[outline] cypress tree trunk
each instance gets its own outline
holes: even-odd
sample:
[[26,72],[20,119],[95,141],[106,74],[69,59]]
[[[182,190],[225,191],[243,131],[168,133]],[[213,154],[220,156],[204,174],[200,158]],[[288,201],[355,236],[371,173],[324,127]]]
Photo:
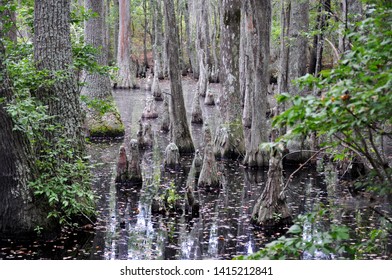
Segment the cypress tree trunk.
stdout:
[[[28,182],[34,175],[32,153],[26,136],[20,131],[15,129],[13,120],[6,110],[6,103],[12,100],[12,93],[10,83],[3,62],[5,50],[3,45],[0,40],[0,77],[1,81],[0,86],[0,99],[4,99],[0,104],[0,187],[0,235],[3,238],[35,238],[34,228],[38,226],[42,227],[45,232],[53,229],[54,224],[46,218],[47,213],[44,211],[45,203],[40,201],[35,198],[32,191],[28,186]],[[0,13],[0,28],[4,22],[4,14]],[[4,32],[0,29],[0,39],[4,38]],[[0,0],[0,5],[4,4],[4,0]]]
[[[90,45],[97,49],[98,53],[96,56],[97,61],[99,65],[107,65],[107,53],[104,47],[104,20],[103,15],[104,9],[103,0],[85,0],[85,9],[93,12],[97,14],[97,16],[89,18],[85,23],[85,43]],[[108,74],[90,73],[86,73],[85,82],[86,84],[83,89],[83,94],[91,97],[100,98],[106,98],[111,96],[111,86],[110,79]]]
[[82,135],[82,116],[78,93],[76,89],[76,81],[71,67],[72,61],[72,56],[70,32],[70,0],[60,0],[55,2],[48,0],[36,0],[35,5],[34,36],[34,57],[36,64],[37,70],[48,70],[54,78],[60,71],[63,76],[55,80],[53,86],[41,89],[38,93],[38,97],[43,103],[48,105],[49,115],[55,117],[54,122],[61,125],[62,129],[57,136],[66,137],[77,151],[83,152],[84,148],[84,139]]
[[220,110],[222,118],[224,122],[218,129],[215,140],[215,149],[218,156],[229,158],[237,158],[243,156],[245,151],[244,139],[242,121],[242,113],[241,98],[239,76],[239,61],[240,39],[241,7],[241,1],[237,0],[223,0],[221,5],[221,65],[220,80],[222,84],[222,89],[220,95]]
[[268,131],[266,115],[267,111],[267,93],[269,80],[268,69],[270,46],[271,12],[271,4],[270,0],[265,0],[259,1],[251,0],[247,12],[247,23],[246,30],[249,35],[248,42],[248,49],[252,54],[248,68],[255,69],[248,74],[255,76],[251,80],[255,84],[250,84],[248,96],[251,106],[251,119],[250,144],[246,149],[246,155],[244,161],[245,164],[251,167],[264,166],[268,164],[266,155],[262,153],[259,148],[260,144],[268,141]]
[[119,0],[119,32],[118,43],[117,60],[117,64],[119,68],[118,77],[117,87],[122,88],[129,88],[133,87],[131,70],[130,43],[130,0]]
[[187,120],[184,100],[181,79],[181,72],[179,60],[179,53],[178,48],[179,44],[178,39],[178,31],[174,8],[173,0],[164,0],[166,25],[166,47],[169,64],[170,87],[171,91],[169,107],[170,109],[171,135],[171,141],[175,143],[178,146],[180,153],[190,153],[194,152],[194,147]]
[[191,22],[190,18],[191,8],[193,4],[191,0],[187,0],[185,4],[185,8],[184,17],[186,31],[187,37],[187,51],[189,59],[190,68],[192,72],[194,80],[199,78],[199,69],[197,57],[195,49],[195,44],[193,44],[193,39],[191,27]]
[[161,37],[162,20],[157,18],[160,16],[161,5],[160,0],[156,1],[151,1],[153,17],[154,35],[153,33],[154,39],[153,49],[154,59],[154,74],[152,86],[151,90],[154,97],[157,101],[163,100],[162,93],[161,89],[159,85],[159,79],[164,77],[161,70],[162,50],[162,35]]

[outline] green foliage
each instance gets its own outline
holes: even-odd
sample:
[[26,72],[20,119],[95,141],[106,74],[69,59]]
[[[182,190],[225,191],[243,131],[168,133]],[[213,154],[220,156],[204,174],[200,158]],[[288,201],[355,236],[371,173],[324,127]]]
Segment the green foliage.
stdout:
[[173,181],[171,181],[169,186],[167,187],[166,187],[165,191],[161,196],[161,200],[165,201],[165,204],[170,210],[174,210],[176,205],[176,203],[181,197],[178,193],[176,189],[176,187]]
[[287,135],[283,136],[280,140],[316,132],[318,136],[324,135],[326,140],[325,144],[337,147],[341,145],[364,158],[375,172],[378,182],[392,181],[376,142],[382,137],[392,137],[385,132],[385,127],[392,125],[392,95],[390,91],[392,87],[392,73],[390,59],[392,55],[392,32],[390,27],[392,23],[392,9],[380,6],[369,6],[367,12],[369,17],[358,23],[357,30],[349,35],[353,48],[345,54],[336,69],[322,71],[319,77],[307,75],[299,79],[299,85],[306,87],[316,87],[319,91],[319,95],[295,96],[284,94],[278,97],[279,102],[289,101],[293,106],[274,119],[273,124],[277,126],[287,126],[292,129]]
[[[34,191],[35,195],[46,198],[48,205],[48,218],[54,218],[62,224],[71,224],[73,218],[83,216],[87,219],[95,214],[95,197],[91,189],[91,166],[87,158],[81,156],[80,151],[75,151],[73,140],[64,138],[61,134],[62,129],[56,122],[56,116],[50,116],[46,105],[41,103],[36,96],[41,89],[50,87],[60,80],[69,78],[69,74],[64,71],[49,72],[37,70],[34,63],[33,46],[31,42],[20,40],[16,43],[10,41],[2,37],[1,43],[5,45],[5,56],[2,60],[7,69],[7,74],[10,78],[13,96],[10,100],[2,99],[7,111],[14,121],[14,129],[23,132],[28,138],[30,147],[33,175],[29,185]],[[18,24],[33,31],[33,1],[23,1],[23,5],[18,10]],[[78,69],[90,67],[90,59],[89,52],[94,52],[89,48],[81,48],[75,41],[73,48],[76,63],[71,67]],[[48,141],[48,135],[55,136],[57,141]],[[75,20],[73,24],[82,24],[82,20]],[[42,228],[36,227],[35,232],[40,233]]]
[[81,101],[85,103],[87,107],[93,109],[101,115],[101,116],[108,112],[112,112],[116,111],[116,107],[113,100],[102,99],[98,98],[93,98],[85,95],[81,95]]
[[75,216],[80,215],[87,217],[93,216],[95,212],[95,197],[90,188],[91,182],[91,165],[88,164],[88,158],[82,158],[77,156],[71,145],[70,140],[59,138],[54,147],[46,146],[44,152],[36,161],[36,166],[39,171],[39,176],[30,182],[30,187],[34,189],[35,195],[44,196],[49,203],[50,209],[48,214],[48,218],[53,217],[59,220],[61,224],[69,224]]

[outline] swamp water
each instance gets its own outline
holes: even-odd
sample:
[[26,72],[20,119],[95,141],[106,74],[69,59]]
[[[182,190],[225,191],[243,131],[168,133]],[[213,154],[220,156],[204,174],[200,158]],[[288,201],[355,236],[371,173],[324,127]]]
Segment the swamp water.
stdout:
[[[129,141],[137,135],[138,123],[144,107],[146,98],[152,96],[149,91],[141,90],[115,90],[113,94],[126,129],[125,138],[90,143],[88,149],[93,162],[98,164],[94,171],[93,189],[99,198],[97,205],[98,216],[95,228],[66,232],[57,240],[24,244],[14,241],[3,240],[0,244],[0,259],[140,259],[230,259],[238,255],[247,255],[255,252],[267,242],[279,237],[280,233],[273,234],[254,228],[250,221],[253,208],[264,187],[267,177],[267,170],[247,170],[236,161],[219,161],[218,166],[223,178],[221,190],[214,192],[204,192],[200,189],[200,215],[191,219],[182,213],[163,215],[151,214],[151,203],[159,188],[176,188],[180,197],[184,197],[185,187],[193,156],[181,157],[181,168],[175,171],[163,169],[163,156],[165,148],[169,142],[168,134],[160,131],[161,117],[164,102],[157,102],[158,119],[142,120],[151,123],[154,134],[154,146],[141,152],[143,179],[143,186],[136,188],[122,186],[114,184],[116,173],[116,165],[120,146],[124,144],[129,152]],[[361,203],[340,193],[336,184],[326,184],[326,177],[331,181],[331,176],[325,176],[312,169],[304,168],[293,179],[287,194],[288,202],[294,215],[310,211],[320,203],[335,206],[331,209],[333,219],[347,225],[357,232],[356,238],[365,242],[368,236],[361,236],[361,228],[377,228],[380,224],[379,215]],[[193,96],[197,87],[195,82],[184,78],[183,85],[189,121]],[[204,106],[202,101],[203,116],[214,129],[219,121],[216,107]],[[202,125],[190,125],[191,130],[196,149],[203,151],[202,132]],[[304,239],[329,226],[327,222],[321,225],[306,225]],[[378,257],[391,258],[391,234],[385,238],[385,247]],[[391,212],[390,202],[377,205],[379,211]],[[169,93],[169,83],[165,80],[161,84],[162,90]],[[219,85],[211,84],[211,89],[217,97]],[[293,170],[286,170],[286,179]],[[316,256],[316,258],[331,258],[328,256]]]

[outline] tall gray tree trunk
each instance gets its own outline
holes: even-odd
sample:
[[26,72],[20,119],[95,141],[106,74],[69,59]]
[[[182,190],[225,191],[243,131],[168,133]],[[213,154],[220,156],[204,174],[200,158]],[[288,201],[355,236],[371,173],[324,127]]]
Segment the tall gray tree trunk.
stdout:
[[[97,61],[99,65],[107,65],[107,53],[104,47],[104,26],[105,26],[103,14],[104,10],[103,0],[85,0],[85,9],[90,11],[96,13],[96,16],[92,17],[85,21],[85,43],[88,44],[97,49],[98,53],[96,56]],[[98,98],[106,98],[111,96],[111,86],[110,79],[108,74],[90,73],[86,73],[85,82],[86,84],[83,88],[82,93],[88,96]]]
[[119,70],[118,74],[117,87],[122,88],[129,88],[133,87],[131,68],[130,45],[130,0],[119,0],[119,31],[118,44],[117,59],[117,63]]
[[264,166],[268,164],[268,159],[266,155],[262,153],[259,147],[261,143],[268,141],[268,131],[266,115],[267,111],[267,95],[269,79],[268,70],[269,61],[270,43],[271,15],[271,4],[270,0],[261,0],[263,1],[250,0],[247,11],[247,25],[245,29],[248,34],[248,48],[252,55],[249,63],[254,70],[248,74],[255,76],[251,79],[254,83],[249,85],[250,89],[248,95],[251,106],[251,118],[250,145],[246,147],[246,155],[244,161],[245,164],[252,167]]
[[50,0],[35,0],[34,41],[34,57],[37,69],[49,71],[54,78],[58,72],[62,72],[62,77],[55,79],[54,84],[50,87],[41,89],[38,93],[38,97],[43,103],[48,105],[49,115],[54,117],[54,122],[61,125],[62,129],[57,136],[68,138],[76,151],[84,151],[84,139],[82,133],[82,116],[78,93],[76,89],[76,82],[72,68],[72,55],[70,31],[70,0],[61,0],[54,2]]
[[161,70],[162,50],[162,34],[161,36],[162,28],[161,5],[161,1],[159,0],[155,1],[151,0],[151,9],[153,16],[153,25],[154,35],[153,33],[154,39],[153,47],[154,65],[154,74],[152,86],[151,90],[156,100],[162,100],[162,94],[161,89],[159,85],[159,79],[164,77]]
[[239,76],[239,62],[240,40],[241,8],[241,1],[237,0],[223,0],[221,6],[221,18],[220,22],[221,26],[221,65],[220,80],[222,84],[222,88],[219,99],[221,116],[224,123],[218,128],[215,139],[215,144],[216,154],[221,157],[228,158],[236,158],[244,156],[245,148],[242,121],[242,113],[241,98]]
[[289,39],[288,76],[288,91],[293,94],[301,94],[299,87],[293,84],[293,80],[302,76],[307,73],[307,61],[306,57],[308,45],[307,39],[305,34],[309,29],[309,0],[292,0],[291,3],[289,26]]
[[189,128],[187,120],[184,100],[181,79],[181,72],[179,60],[179,54],[178,45],[179,47],[178,29],[176,20],[173,0],[164,0],[166,36],[166,47],[169,64],[170,90],[171,88],[169,108],[170,112],[171,132],[171,141],[175,143],[179,149],[180,153],[190,153],[194,152],[194,147]]
[[143,0],[142,6],[144,15],[144,23],[143,42],[143,67],[147,70],[149,68],[147,54],[147,34],[148,28],[147,9],[147,1],[145,0]]
[[184,18],[186,31],[187,39],[186,43],[187,45],[187,52],[188,54],[190,67],[193,75],[194,80],[199,78],[199,68],[196,49],[196,45],[194,44],[194,40],[192,30],[192,23],[190,17],[191,12],[195,9],[192,9],[194,1],[190,0],[186,0],[185,5]]
[[[4,13],[0,13],[0,78],[2,82],[0,84],[0,97],[3,101],[0,104],[0,186],[0,235],[3,238],[35,238],[34,228],[38,226],[42,227],[44,232],[53,230],[57,225],[52,221],[46,218],[47,213],[44,210],[46,206],[45,202],[39,200],[34,197],[33,192],[28,186],[28,181],[33,177],[34,169],[32,154],[27,138],[21,131],[15,129],[14,123],[6,108],[6,104],[12,100],[13,96],[9,79],[4,64],[5,48],[1,41],[6,37],[12,40],[12,35],[9,30],[3,30],[2,27],[5,22]],[[0,0],[0,6],[4,5],[5,0]],[[6,9],[6,13],[11,12]]]
[[117,59],[118,55],[118,47],[119,29],[119,0],[114,0],[113,3],[114,3],[113,7],[115,20],[114,19],[113,36],[113,54],[114,52],[113,58],[116,59]]
[[212,19],[211,40],[211,45],[212,59],[210,73],[210,82],[215,83],[219,82],[219,72],[220,62],[218,58],[219,55],[217,43],[219,36],[219,8],[217,3],[211,3],[215,1],[210,1],[210,11],[212,11],[212,16],[211,14]]

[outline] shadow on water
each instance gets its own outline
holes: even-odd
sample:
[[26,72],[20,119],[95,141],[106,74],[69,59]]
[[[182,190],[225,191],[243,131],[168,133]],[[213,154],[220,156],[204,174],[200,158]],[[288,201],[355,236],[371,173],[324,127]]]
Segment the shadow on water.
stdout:
[[[115,184],[116,163],[120,146],[125,145],[129,151],[129,143],[132,138],[136,138],[138,123],[144,107],[146,98],[152,93],[142,90],[114,90],[114,96],[126,129],[124,139],[94,141],[87,146],[92,163],[98,164],[94,171],[93,189],[99,198],[97,205],[98,216],[95,228],[65,232],[61,238],[52,242],[24,244],[3,240],[0,244],[0,259],[141,259],[230,259],[238,255],[247,255],[255,252],[267,242],[277,238],[282,232],[272,233],[255,228],[251,222],[251,215],[256,201],[263,190],[267,177],[267,170],[247,170],[235,161],[218,161],[218,167],[222,175],[222,186],[219,190],[211,191],[195,188],[200,204],[200,214],[193,218],[184,210],[185,190],[188,175],[193,158],[189,156],[181,157],[181,167],[177,170],[165,170],[162,165],[164,149],[169,142],[168,135],[160,130],[161,118],[142,121],[151,123],[154,136],[154,147],[141,151],[143,182],[141,186]],[[310,211],[318,204],[340,206],[331,210],[333,218],[353,228],[364,227],[377,227],[377,220],[373,213],[360,205],[351,205],[349,201],[343,201],[336,185],[326,183],[327,174],[321,174],[310,168],[305,168],[293,178],[287,193],[288,204],[294,215]],[[152,213],[152,202],[162,191],[173,186],[179,195],[178,211],[167,211],[165,215]],[[191,112],[193,95],[196,89],[196,82],[186,79],[183,82],[187,112]],[[219,115],[215,107],[204,106],[201,101],[203,113],[213,131],[219,121]],[[191,125],[192,135],[196,148],[203,152],[202,125]],[[329,226],[328,222],[318,225],[310,225],[308,232],[312,234]],[[170,92],[168,80],[160,83],[164,92]],[[163,102],[157,102],[157,113],[162,116]],[[214,84],[211,88],[217,98],[218,85]],[[286,179],[295,169],[286,168]]]

